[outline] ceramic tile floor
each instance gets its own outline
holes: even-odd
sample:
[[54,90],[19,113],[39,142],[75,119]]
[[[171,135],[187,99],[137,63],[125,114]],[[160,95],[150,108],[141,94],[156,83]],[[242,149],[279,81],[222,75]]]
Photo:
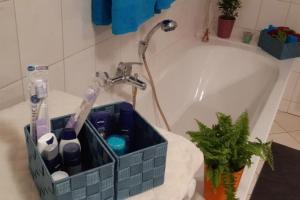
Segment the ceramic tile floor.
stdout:
[[[282,112],[278,112],[275,119],[270,132],[269,139],[267,140],[273,140],[274,142],[282,144],[292,148],[300,150],[300,117],[298,116]],[[250,192],[248,196],[249,200],[251,196],[251,193],[254,187],[258,177],[263,165],[263,162],[261,161],[258,168],[256,172],[256,175],[253,182],[251,186]]]

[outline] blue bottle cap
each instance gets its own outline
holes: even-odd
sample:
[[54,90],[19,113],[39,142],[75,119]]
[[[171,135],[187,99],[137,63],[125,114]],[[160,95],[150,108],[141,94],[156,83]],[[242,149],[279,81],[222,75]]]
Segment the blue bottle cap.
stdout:
[[121,135],[112,135],[107,138],[107,142],[108,144],[116,154],[120,156],[125,154],[126,148],[126,142],[125,138]]
[[64,128],[61,134],[61,139],[64,140],[69,140],[76,139],[77,135],[76,137],[76,133],[74,129],[72,128]]
[[270,24],[267,29],[264,30],[268,30],[266,31],[270,32],[277,29],[277,27],[276,27],[271,24]]
[[30,97],[30,101],[35,104],[37,104],[40,100],[37,95],[34,95]]
[[133,106],[129,103],[125,102],[121,102],[123,103],[120,103],[119,108],[120,108],[120,112],[133,112]]
[[73,166],[80,165],[81,161],[81,150],[79,144],[75,143],[69,143],[65,145],[63,149],[63,156],[64,164],[67,166]]
[[297,43],[298,42],[298,38],[296,36],[292,35],[288,35],[287,38],[287,43]]

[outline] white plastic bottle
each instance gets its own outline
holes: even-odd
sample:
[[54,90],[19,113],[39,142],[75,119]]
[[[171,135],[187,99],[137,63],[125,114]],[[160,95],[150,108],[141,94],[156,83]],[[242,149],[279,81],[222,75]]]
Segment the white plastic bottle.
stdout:
[[59,152],[62,158],[63,158],[63,154],[64,146],[67,144],[71,143],[75,143],[79,145],[81,148],[79,140],[78,141],[77,136],[75,130],[71,128],[64,128],[61,134],[60,138],[61,138],[59,146]]

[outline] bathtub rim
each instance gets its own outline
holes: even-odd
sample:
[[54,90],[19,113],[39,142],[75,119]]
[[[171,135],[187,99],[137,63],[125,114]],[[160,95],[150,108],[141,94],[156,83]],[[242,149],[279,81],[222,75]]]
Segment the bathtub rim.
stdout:
[[[206,43],[201,42],[200,40],[195,38],[191,39],[190,38],[182,40],[161,51],[158,56],[162,56],[166,53],[170,53],[170,49],[179,51],[184,52],[183,48],[187,50],[186,53],[187,53],[194,48],[205,47],[222,47],[240,49],[254,54],[266,60],[270,64],[274,63],[274,67],[278,70],[277,78],[272,87],[270,93],[266,99],[265,104],[262,108],[260,113],[252,130],[250,139],[253,140],[258,136],[265,142],[267,139],[278,109],[288,81],[288,79],[292,71],[292,67],[294,59],[283,60],[279,60],[273,57],[254,44],[245,44],[241,42],[223,39],[217,37],[213,36],[210,38],[210,42]],[[259,158],[255,156],[252,159],[253,165],[249,168],[245,168],[241,181],[240,185],[237,192],[237,196],[242,200],[246,199],[250,189],[252,181],[254,180],[255,175],[259,162]],[[159,77],[157,77],[155,81],[159,82],[173,68],[169,66],[175,61],[170,61],[166,68],[161,72]],[[265,132],[266,134],[260,136],[260,133]],[[146,93],[140,97],[141,99]]]
[[[252,52],[256,54],[264,57],[275,63],[279,70],[279,73],[276,81],[256,122],[251,133],[251,140],[255,140],[255,137],[260,136],[260,139],[265,142],[267,139],[270,133],[272,125],[278,111],[279,106],[292,71],[293,65],[295,59],[279,60],[273,57],[267,53],[257,46],[253,45],[249,45],[239,42],[234,41],[226,40],[214,37],[213,39],[213,43],[225,45],[227,44],[233,47],[240,48]],[[252,159],[253,165],[249,168],[245,168],[239,187],[237,191],[237,196],[242,200],[247,199],[252,182],[257,175],[255,174],[259,164],[259,157],[255,156]],[[258,133],[265,132],[267,133],[263,137]]]

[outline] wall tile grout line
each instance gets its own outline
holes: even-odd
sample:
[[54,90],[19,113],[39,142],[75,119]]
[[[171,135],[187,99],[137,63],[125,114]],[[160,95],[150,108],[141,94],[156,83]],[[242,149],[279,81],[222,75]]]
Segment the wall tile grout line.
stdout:
[[[22,82],[22,79],[17,79],[19,80],[16,80],[12,82],[10,82],[10,83],[5,85],[5,86],[0,88],[0,90],[4,89],[11,86],[12,85],[20,81]],[[24,92],[22,88],[23,93],[22,91],[23,95],[24,97]],[[23,87],[23,84],[22,85]],[[25,97],[24,98],[25,100]]]
[[64,57],[62,60],[58,61],[59,62],[63,60],[65,60],[81,53],[84,51],[85,51],[90,48],[97,46],[97,45],[110,39],[114,36],[112,35],[111,37],[107,38],[106,38],[103,40],[97,42],[87,47],[83,48],[82,49],[75,52],[69,55]]
[[[291,115],[295,117],[300,119],[300,116],[290,113],[288,113],[286,114]],[[287,113],[281,111],[278,112]]]
[[[296,101],[290,100],[290,103],[296,104],[300,105],[300,102]],[[296,115],[299,117],[300,117],[300,116]]]
[[25,100],[25,94],[24,87],[23,78],[22,80],[23,73],[21,59],[21,58],[20,41],[18,31],[19,33],[18,29],[17,16],[16,11],[15,0],[12,0],[13,7],[15,20],[16,35],[17,39],[18,47],[18,53],[19,67],[21,76],[20,78],[22,89],[23,96],[23,100]]
[[287,133],[288,132],[284,127],[283,129],[283,125],[282,127],[279,122],[276,120],[275,119],[273,123],[276,123],[279,127],[285,131],[286,132],[281,132],[283,133]]
[[[290,113],[291,104],[294,103],[299,104],[299,102],[294,102],[294,99],[293,101],[295,94],[295,93],[297,86],[300,82],[300,73],[296,73],[298,74],[297,80],[292,90],[292,96],[290,101],[289,102],[287,113],[291,114],[293,113]],[[292,114],[294,115],[300,117],[298,115]]]
[[294,85],[293,86],[292,91],[292,95],[291,99],[285,98],[283,95],[282,99],[285,100],[289,101],[293,101],[293,96],[299,80],[300,78],[300,72],[297,72],[292,70],[290,75],[289,76],[288,82],[290,80],[292,72],[293,73],[295,73],[297,77],[296,79],[297,79]]
[[265,0],[261,0],[260,2],[259,9],[256,19],[255,28],[256,31],[260,31],[258,28],[258,22],[261,15],[263,1]]
[[284,21],[285,27],[287,25],[288,17],[289,16],[292,4],[291,0],[290,2],[285,2],[288,3],[289,3],[289,5],[285,19],[285,23]]
[[61,12],[61,22],[62,38],[62,52],[63,56],[62,57],[62,61],[58,61],[61,62],[62,62],[63,66],[64,76],[63,75],[64,79],[64,85],[63,87],[65,92],[66,90],[66,76],[65,61],[65,49],[64,34],[63,18],[63,5],[62,0],[60,0]]
[[[287,133],[296,143],[300,144],[300,141],[297,141],[299,140],[290,133],[292,132],[287,132]],[[297,131],[292,131],[295,132]]]

